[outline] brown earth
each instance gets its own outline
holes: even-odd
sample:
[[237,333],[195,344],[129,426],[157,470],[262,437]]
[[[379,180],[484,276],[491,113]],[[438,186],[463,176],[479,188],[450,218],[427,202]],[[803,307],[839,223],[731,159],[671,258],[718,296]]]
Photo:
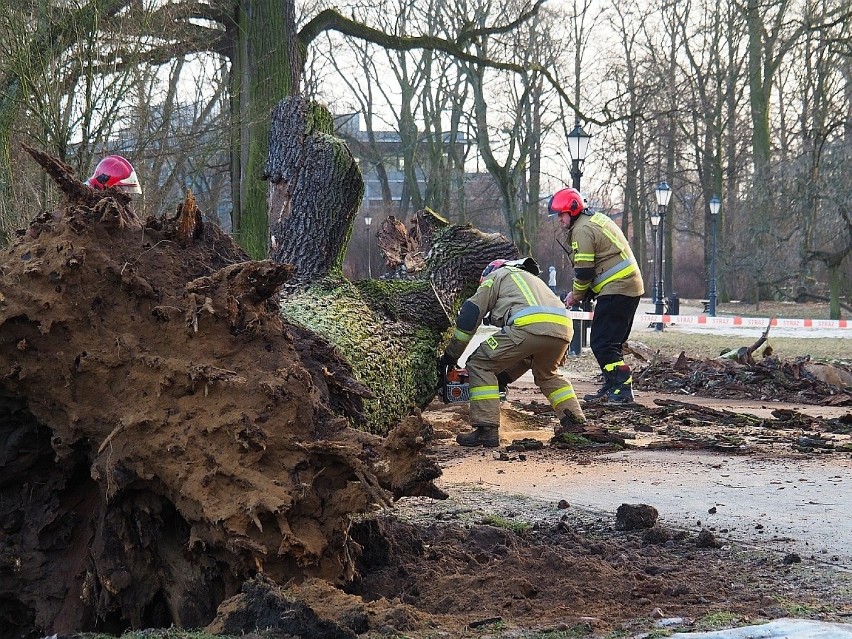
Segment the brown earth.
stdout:
[[218,228],[204,226],[190,196],[174,218],[138,220],[123,193],[93,191],[68,174],[68,166],[42,158],[69,198],[58,210],[39,216],[0,256],[0,636],[30,636],[86,630],[113,631],[150,626],[200,626],[209,622],[221,600],[239,591],[242,582],[260,572],[279,582],[315,576],[339,585],[351,581],[355,564],[350,532],[352,514],[367,512],[404,494],[438,494],[431,482],[440,472],[421,452],[430,429],[416,415],[402,422],[387,439],[353,430],[341,412],[355,413],[367,391],[329,344],[310,332],[282,322],[274,296],[294,268],[269,261],[253,262]]
[[[714,615],[732,625],[788,616],[843,621],[852,616],[852,563],[834,557],[779,550],[744,541],[709,523],[688,528],[659,522],[651,528],[620,530],[616,511],[592,511],[553,497],[542,480],[570,466],[582,469],[585,485],[594,491],[597,460],[610,454],[612,446],[591,444],[555,449],[549,442],[555,421],[543,398],[527,379],[510,387],[510,401],[504,404],[500,451],[466,450],[454,444],[451,434],[467,428],[466,406],[433,404],[425,415],[442,439],[432,447],[443,467],[453,470],[438,484],[451,495],[447,502],[402,499],[395,512],[405,523],[382,519],[372,527],[386,531],[379,553],[360,571],[361,591],[399,600],[433,616],[430,621],[453,635],[517,636],[517,629],[564,630],[599,636],[610,633],[647,631],[661,623],[657,617],[675,618],[670,627],[707,627]],[[781,408],[779,404],[676,396],[647,391],[638,393],[642,405],[622,411],[587,410],[588,416],[628,435],[626,455],[650,449],[699,449],[715,456],[720,467],[728,455],[803,459],[802,472],[807,475],[807,462],[829,456],[840,474],[852,467],[852,414],[841,408],[819,408],[827,417],[807,417],[808,407],[787,405],[788,412],[775,419],[770,413]],[[834,442],[834,452],[799,446],[799,440],[804,436]],[[574,375],[581,393],[595,387],[587,375]],[[762,418],[745,424],[740,421],[745,414],[763,414]],[[647,490],[646,503],[654,506],[654,490]],[[838,534],[852,540],[848,523]],[[518,442],[526,442],[528,449],[512,449]],[[701,408],[712,404],[710,418]],[[673,407],[664,403],[683,399]]]
[[[246,595],[233,601],[211,630],[235,632],[246,627],[232,622],[261,601],[275,601],[276,617],[297,605],[310,608],[312,622],[286,626],[287,633],[310,637],[320,623],[327,636],[379,635],[524,637],[571,632],[570,636],[638,636],[657,627],[693,629],[752,623],[791,616],[843,622],[852,616],[852,563],[812,551],[778,550],[789,540],[775,536],[776,545],[750,543],[711,523],[685,526],[657,521],[654,526],[629,529],[613,511],[595,511],[545,495],[545,480],[570,468],[582,469],[589,489],[615,447],[585,442],[559,449],[550,444],[555,417],[532,383],[524,377],[510,388],[510,399],[504,406],[500,449],[464,449],[453,442],[454,434],[467,428],[467,406],[433,403],[423,416],[432,423],[437,438],[429,450],[447,472],[438,484],[451,495],[447,501],[405,497],[392,509],[363,520],[353,528],[353,537],[363,548],[354,582],[341,591],[316,581],[282,590],[269,584],[253,584]],[[704,450],[712,467],[722,467],[729,456],[801,460],[804,475],[809,463],[830,462],[839,469],[852,467],[852,417],[845,408],[793,406],[773,402],[689,397],[643,391],[637,393],[641,405],[620,411],[588,410],[589,417],[627,434],[625,456],[653,448]],[[581,394],[595,388],[588,362],[571,361],[568,370]],[[795,448],[803,434],[832,441],[834,449]],[[645,510],[655,513],[653,492],[648,490]],[[745,415],[761,415],[759,420],[742,422]],[[839,533],[850,538],[848,524]],[[735,434],[738,446],[728,445]]]

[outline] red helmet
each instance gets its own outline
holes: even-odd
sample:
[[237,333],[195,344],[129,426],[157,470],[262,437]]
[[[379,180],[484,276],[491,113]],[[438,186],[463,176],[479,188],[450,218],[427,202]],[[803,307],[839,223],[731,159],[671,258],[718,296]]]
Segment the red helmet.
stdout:
[[135,170],[128,160],[118,155],[109,155],[102,159],[98,164],[93,174],[86,182],[91,187],[98,190],[115,187],[126,193],[142,193]]
[[506,264],[507,260],[501,259],[497,259],[488,264],[482,272],[480,279],[480,283],[491,273],[496,270],[502,267]]
[[571,188],[566,188],[556,192],[550,199],[548,205],[549,217],[557,216],[562,213],[567,213],[573,218],[577,217],[587,208],[583,197],[577,189]]

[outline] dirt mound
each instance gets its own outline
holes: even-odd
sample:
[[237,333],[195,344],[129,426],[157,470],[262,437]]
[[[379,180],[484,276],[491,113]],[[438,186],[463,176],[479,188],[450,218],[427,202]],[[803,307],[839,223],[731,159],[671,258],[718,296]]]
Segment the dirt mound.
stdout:
[[644,531],[617,533],[611,520],[581,518],[566,512],[554,523],[529,520],[518,502],[495,522],[493,515],[467,526],[451,520],[416,526],[391,518],[369,523],[354,532],[354,537],[373,550],[360,561],[356,593],[368,600],[392,599],[428,615],[429,622],[456,634],[464,628],[487,627],[593,631],[599,633],[628,628],[634,623],[646,623],[656,609],[668,617],[696,618],[719,610],[734,616],[778,615],[780,582],[799,589],[801,600],[819,602],[826,592],[808,585],[781,562],[727,546],[717,549],[703,548],[697,535],[673,529],[651,537]]
[[420,453],[430,429],[417,417],[410,418],[386,440],[354,430],[329,407],[355,407],[367,392],[330,345],[308,331],[283,324],[272,296],[292,274],[292,266],[252,261],[216,227],[204,225],[191,197],[174,218],[138,220],[126,196],[113,190],[95,192],[79,184],[61,163],[40,158],[69,198],[59,210],[41,216],[0,254],[0,352],[0,636],[88,630],[120,632],[128,627],[199,626],[209,623],[221,601],[238,592],[244,580],[262,572],[277,583],[314,576],[339,584],[352,578],[351,517],[403,494],[439,494],[430,482],[441,472]]
[[437,510],[428,504],[410,504],[401,509],[410,522],[388,515],[355,524],[351,535],[362,549],[355,582],[344,591],[318,579],[284,587],[260,576],[245,584],[241,593],[224,603],[208,631],[236,635],[253,632],[259,627],[288,636],[349,638],[402,633],[409,637],[458,636],[540,636],[536,632],[574,632],[580,636],[648,630],[663,617],[670,627],[690,628],[703,617],[725,619],[728,623],[785,616],[791,604],[802,614],[809,606],[817,616],[829,618],[844,609],[842,592],[849,580],[839,573],[835,582],[814,580],[809,569],[795,570],[788,559],[717,542],[706,528],[694,533],[657,526],[647,530],[619,532],[607,518],[591,518],[571,512],[540,522],[519,500],[511,500],[510,511],[499,517],[474,514],[474,521],[461,522],[463,515],[450,509],[435,517]]

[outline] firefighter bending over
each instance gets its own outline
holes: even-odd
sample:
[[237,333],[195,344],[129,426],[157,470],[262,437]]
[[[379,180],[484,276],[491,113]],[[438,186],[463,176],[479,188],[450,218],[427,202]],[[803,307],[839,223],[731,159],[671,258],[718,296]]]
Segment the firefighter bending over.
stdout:
[[442,370],[454,367],[486,315],[490,313],[490,323],[501,329],[482,342],[468,358],[466,364],[470,385],[470,417],[473,431],[457,435],[457,442],[463,446],[495,447],[499,445],[500,405],[498,374],[516,368],[531,367],[535,383],[547,398],[561,422],[555,433],[581,432],[586,420],[571,383],[558,373],[558,367],[569,346],[573,331],[566,309],[559,299],[538,276],[539,268],[533,259],[511,261],[495,260],[484,269],[478,289],[461,307],[452,337],[439,363]]

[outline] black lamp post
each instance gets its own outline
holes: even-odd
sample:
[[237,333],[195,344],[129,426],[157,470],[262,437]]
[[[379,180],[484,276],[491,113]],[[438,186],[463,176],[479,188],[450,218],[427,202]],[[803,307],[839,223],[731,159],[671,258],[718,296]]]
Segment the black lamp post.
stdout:
[[657,255],[657,250],[660,245],[660,239],[657,233],[660,223],[660,210],[659,207],[651,214],[651,236],[654,242],[654,282],[651,291],[651,297],[653,298],[655,314],[659,309],[657,304],[658,296],[657,298],[658,289],[657,284],[660,280],[660,276],[658,268],[661,260]]
[[[567,140],[572,160],[571,175],[573,188],[579,191],[582,174],[582,166],[585,161],[591,136],[584,131],[578,118],[573,130],[567,134]],[[581,354],[582,347],[587,346],[587,320],[573,320],[574,335],[569,347],[569,354],[577,356]],[[587,312],[592,308],[587,297],[582,303],[580,310]],[[577,310],[576,306],[571,310]]]
[[709,316],[716,317],[716,304],[717,300],[716,283],[716,263],[717,241],[717,219],[721,206],[721,202],[717,196],[713,195],[709,203],[712,223],[712,238],[709,283],[709,293],[708,297],[709,305]]
[[[655,287],[655,314],[660,316],[664,314],[663,258],[663,247],[666,209],[671,197],[671,187],[663,180],[656,189],[656,195],[658,207],[656,215],[651,216],[652,225],[655,229],[656,242]],[[660,331],[664,329],[664,323],[661,321],[657,323],[656,330]]]
[[371,268],[371,237],[370,230],[372,218],[369,212],[365,212],[364,221],[366,226],[367,232],[367,246],[368,268],[368,279],[372,279]]

